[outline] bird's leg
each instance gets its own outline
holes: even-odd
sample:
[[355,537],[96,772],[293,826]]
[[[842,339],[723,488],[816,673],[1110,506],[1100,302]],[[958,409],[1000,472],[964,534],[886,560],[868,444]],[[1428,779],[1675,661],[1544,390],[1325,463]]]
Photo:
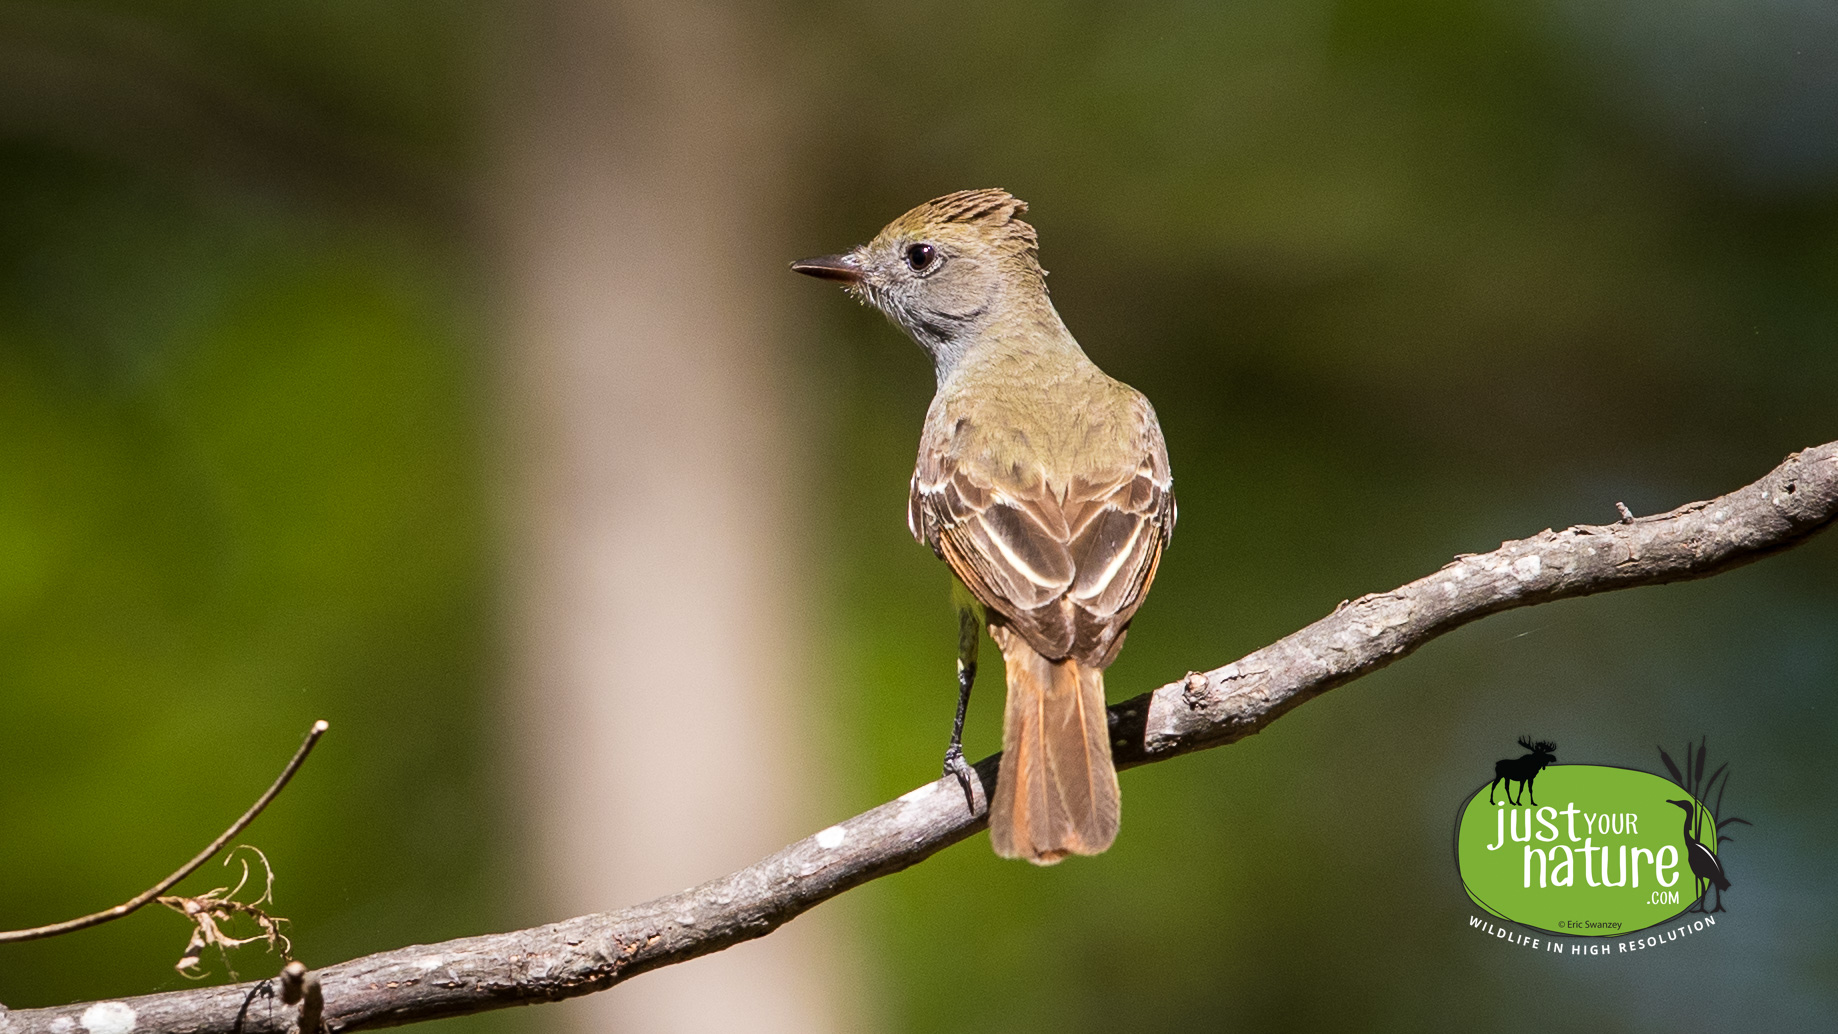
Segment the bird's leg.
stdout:
[[963,756],[961,742],[968,704],[975,679],[982,618],[978,608],[960,603],[959,610],[960,623],[957,666],[958,686],[958,698],[952,734],[944,759],[944,775],[955,776],[963,790],[969,810],[974,814],[976,810],[971,768]]

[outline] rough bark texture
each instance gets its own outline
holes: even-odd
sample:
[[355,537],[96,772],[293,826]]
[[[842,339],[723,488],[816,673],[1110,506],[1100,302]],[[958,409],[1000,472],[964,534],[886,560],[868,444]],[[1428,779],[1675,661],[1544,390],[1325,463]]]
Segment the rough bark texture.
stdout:
[[[1459,557],[1439,571],[1395,590],[1356,599],[1287,638],[1211,672],[1197,673],[1111,708],[1114,753],[1121,768],[1235,741],[1256,731],[1307,699],[1384,666],[1456,627],[1498,611],[1616,589],[1705,577],[1797,545],[1838,518],[1838,441],[1797,453],[1756,483],[1720,498],[1606,526],[1578,526],[1504,544],[1491,553]],[[757,864],[699,887],[621,911],[584,916],[536,928],[381,953],[321,969],[326,1024],[333,1031],[385,1026],[592,993],[643,972],[690,959],[762,935],[831,896],[914,864],[984,828],[984,805],[999,762],[995,756],[975,766],[983,786],[976,815],[968,812],[953,780],[940,780],[789,846]],[[0,1034],[128,1034],[132,1032],[286,1032],[294,1026],[295,1010],[280,1003],[272,980],[99,1003],[0,1013]]]

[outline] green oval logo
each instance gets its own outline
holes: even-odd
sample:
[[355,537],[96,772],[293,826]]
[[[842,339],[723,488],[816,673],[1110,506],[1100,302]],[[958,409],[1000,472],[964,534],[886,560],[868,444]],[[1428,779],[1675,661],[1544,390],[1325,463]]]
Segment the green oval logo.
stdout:
[[1708,810],[1676,783],[1651,773],[1616,767],[1548,764],[1539,770],[1530,789],[1502,780],[1478,788],[1461,809],[1456,834],[1457,866],[1469,898],[1492,915],[1541,931],[1572,936],[1615,936],[1657,925],[1679,916],[1700,899],[1717,868],[1715,823]]

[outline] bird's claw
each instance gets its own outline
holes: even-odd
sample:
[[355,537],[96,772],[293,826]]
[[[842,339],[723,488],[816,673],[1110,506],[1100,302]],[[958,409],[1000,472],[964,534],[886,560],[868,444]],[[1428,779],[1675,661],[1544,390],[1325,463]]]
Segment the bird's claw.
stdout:
[[943,769],[943,776],[955,776],[964,793],[968,810],[974,815],[976,811],[974,790],[972,780],[973,770],[964,757],[960,747],[952,745],[945,754]]

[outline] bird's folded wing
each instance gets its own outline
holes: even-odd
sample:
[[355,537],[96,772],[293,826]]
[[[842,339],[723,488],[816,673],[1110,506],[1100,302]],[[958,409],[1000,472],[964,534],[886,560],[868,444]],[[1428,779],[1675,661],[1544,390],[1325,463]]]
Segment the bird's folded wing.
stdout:
[[996,479],[940,453],[922,461],[913,481],[908,514],[915,536],[930,544],[980,600],[1003,616],[1043,657],[1073,657],[1100,667],[1108,664],[1149,584],[1172,528],[1175,506],[1158,435],[1137,467],[1057,486],[1038,476],[1016,485],[997,486]]

